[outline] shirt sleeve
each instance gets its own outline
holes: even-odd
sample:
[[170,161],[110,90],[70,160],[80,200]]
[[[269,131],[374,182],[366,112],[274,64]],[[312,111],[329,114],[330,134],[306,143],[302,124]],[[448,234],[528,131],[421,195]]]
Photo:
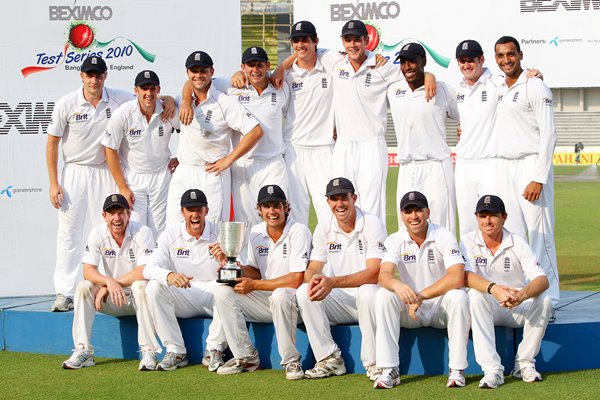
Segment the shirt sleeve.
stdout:
[[47,134],[53,136],[62,137],[68,125],[67,109],[65,105],[66,101],[64,97],[57,101],[52,112],[50,124],[48,126],[46,130]]
[[314,231],[312,244],[313,246],[312,251],[310,255],[310,260],[320,261],[326,263],[328,258],[327,248],[325,240],[326,240],[324,233],[324,225],[318,224]]
[[231,88],[230,80],[226,78],[222,77],[216,77],[212,79],[212,85],[214,85],[214,88],[219,91],[225,93]]
[[515,245],[518,245],[518,258],[522,269],[526,279],[530,282],[534,279],[540,276],[546,276],[544,271],[537,260],[537,259],[531,248],[524,239],[516,235],[512,235]]
[[446,107],[447,116],[455,121],[459,121],[460,117],[457,105],[456,98],[454,94],[454,90],[447,84],[443,82],[440,82],[440,88],[443,92],[445,97]]
[[136,254],[137,266],[146,265],[149,261],[151,255],[155,246],[155,241],[152,232],[150,228],[146,226],[142,226],[137,233],[135,238],[136,244],[136,248],[135,250]]
[[438,245],[440,250],[443,255],[444,263],[446,269],[447,269],[457,264],[465,265],[465,261],[454,236],[448,231],[444,228],[438,228],[442,230],[438,234],[440,235],[436,238],[436,245]]
[[290,272],[304,272],[306,269],[311,249],[311,235],[310,231],[306,226],[299,223],[295,223],[291,231],[290,240],[289,269]]
[[[246,265],[259,270],[258,264],[256,260],[256,248],[254,239],[257,235],[251,232],[248,241],[247,246],[247,250],[245,260],[240,260],[243,265]],[[237,258],[241,258],[241,256]]]
[[385,262],[392,263],[397,266],[398,266],[400,262],[400,258],[398,253],[399,243],[399,233],[397,232],[388,237],[384,242],[384,246],[385,250],[382,257],[382,263]]
[[468,239],[467,239],[463,236],[459,245],[459,250],[460,250],[463,257],[464,262],[465,266],[465,271],[476,273],[478,272],[473,261],[473,256],[469,249],[467,247]]
[[123,107],[119,107],[115,112],[113,116],[108,123],[107,128],[102,138],[101,143],[104,146],[115,150],[119,149],[124,136],[124,132],[127,128],[126,114]]
[[222,107],[225,120],[230,128],[241,133],[242,135],[246,134],[259,124],[252,114],[248,111],[240,104],[227,96],[226,94],[220,93],[217,98],[220,106]]
[[149,280],[153,279],[161,281],[166,285],[167,283],[167,277],[169,273],[173,271],[172,261],[171,260],[169,250],[168,235],[168,231],[164,231],[159,237],[155,247],[143,271],[144,278]]
[[367,242],[367,246],[366,259],[378,258],[381,259],[384,253],[385,247],[384,243],[387,237],[386,229],[382,221],[378,217],[373,217],[368,219],[368,228],[365,233],[366,233],[365,238]]
[[533,175],[533,181],[546,185],[551,170],[553,167],[553,155],[557,140],[552,95],[550,89],[538,78],[531,78],[526,82],[527,90],[527,97],[532,108],[538,125],[539,133],[539,144],[538,155]]
[[319,60],[325,69],[328,73],[332,73],[335,65],[339,62],[343,60],[344,56],[338,52],[334,50],[328,49],[317,49],[317,56]]

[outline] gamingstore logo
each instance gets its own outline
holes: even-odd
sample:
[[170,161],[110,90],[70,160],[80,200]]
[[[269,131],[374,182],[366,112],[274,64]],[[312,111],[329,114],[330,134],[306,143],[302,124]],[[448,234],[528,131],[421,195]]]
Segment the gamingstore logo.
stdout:
[[42,188],[16,188],[15,189],[13,185],[9,185],[0,190],[0,198],[5,198],[12,199],[15,194],[32,193],[37,193],[42,192]]

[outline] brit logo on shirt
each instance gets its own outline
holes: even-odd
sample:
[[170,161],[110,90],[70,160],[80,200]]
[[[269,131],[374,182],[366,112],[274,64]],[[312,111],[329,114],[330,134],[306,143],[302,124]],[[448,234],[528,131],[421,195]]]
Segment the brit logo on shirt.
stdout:
[[411,253],[403,253],[402,255],[401,253],[401,258],[404,264],[407,264],[416,263],[417,259],[415,254]]
[[509,272],[511,268],[511,261],[510,257],[505,257],[504,260],[504,270],[505,272]]
[[457,103],[461,103],[464,102],[465,96],[464,94],[456,94],[456,101]]
[[481,268],[486,268],[487,266],[487,258],[485,257],[479,256],[475,256],[474,258],[476,267]]
[[405,97],[407,90],[402,89],[398,89],[397,91],[396,89],[395,97]]
[[461,256],[461,254],[460,250],[456,249],[452,249],[451,252],[452,256]]
[[322,83],[322,87],[323,89],[327,89],[328,87],[328,83],[326,78],[322,78],[321,83]]
[[111,110],[112,109],[108,108],[106,110],[106,118],[109,119],[111,118]]
[[292,82],[290,88],[293,92],[301,90],[303,87],[303,82]]
[[349,71],[342,69],[339,72],[339,78],[342,79],[349,79],[349,75],[350,75]]
[[164,127],[161,125],[158,130],[158,135],[159,137],[163,137],[164,135]]
[[341,243],[333,242],[329,242],[326,244],[327,246],[328,253],[340,253],[342,250],[342,245]]
[[372,76],[370,72],[368,72],[365,77],[365,87],[370,87],[372,78]]
[[482,91],[481,96],[481,102],[487,102],[487,91],[483,90],[485,91]]
[[268,256],[269,250],[270,249],[266,246],[260,246],[260,245],[256,247],[256,249],[258,256],[263,257]]
[[519,92],[516,92],[514,95],[513,100],[512,98],[512,102],[517,102],[519,96]]
[[75,120],[75,122],[83,122],[87,121],[89,117],[87,113],[85,114],[76,113],[74,114]]
[[250,97],[251,96],[247,95],[240,94],[238,97],[238,102],[242,104],[248,104],[250,101]]
[[101,250],[103,254],[106,258],[116,258],[117,254],[115,250],[111,248],[105,248]]
[[432,249],[429,249],[428,251],[427,260],[428,258],[428,263],[434,263],[436,262],[436,258],[434,253]]
[[189,249],[181,248],[176,248],[175,251],[175,257],[180,259],[183,258],[185,259],[190,258],[190,251]]
[[378,242],[378,248],[380,251],[384,251],[385,253],[386,249],[384,243],[380,242]]
[[277,95],[276,93],[272,93],[271,96],[271,104],[272,106],[276,106],[277,102]]

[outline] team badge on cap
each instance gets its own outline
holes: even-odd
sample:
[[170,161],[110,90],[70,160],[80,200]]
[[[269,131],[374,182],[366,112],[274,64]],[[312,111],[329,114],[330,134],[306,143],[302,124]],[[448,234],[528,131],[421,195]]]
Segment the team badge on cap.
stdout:
[[294,29],[297,30],[301,30],[302,28],[302,23],[300,22],[298,23],[297,23]]

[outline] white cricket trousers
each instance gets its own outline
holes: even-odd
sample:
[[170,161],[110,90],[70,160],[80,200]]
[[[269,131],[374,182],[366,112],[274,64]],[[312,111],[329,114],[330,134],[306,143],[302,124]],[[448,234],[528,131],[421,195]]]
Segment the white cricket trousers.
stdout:
[[288,201],[291,207],[291,215],[294,220],[308,226],[310,206],[309,193],[319,222],[329,221],[332,214],[325,195],[327,185],[332,178],[333,152],[333,145],[327,146],[304,147],[288,145],[284,157],[288,173],[289,186]]
[[544,293],[537,297],[528,299],[512,310],[500,306],[496,299],[491,295],[482,293],[471,288],[468,292],[470,303],[474,349],[476,360],[484,372],[493,371],[501,374],[504,370],[496,348],[494,325],[498,325],[514,328],[523,327],[523,338],[518,347],[515,359],[515,369],[519,370],[525,367],[534,367],[536,357],[540,349],[541,343],[552,312],[552,306],[550,297]]
[[[54,274],[54,284],[56,293],[61,293],[69,297],[73,297],[78,283],[82,280],[81,263],[85,242],[89,231],[84,231],[86,227],[95,226],[102,223],[102,205],[107,196],[118,191],[108,168],[104,164],[95,166],[66,163],[62,169],[61,178],[61,185],[63,189],[64,199],[59,210],[56,249],[56,264]],[[91,225],[86,225],[86,213],[90,218]]]
[[411,329],[430,326],[439,329],[447,329],[448,337],[449,361],[449,369],[465,370],[468,366],[467,357],[467,350],[470,322],[468,299],[467,293],[461,289],[453,289],[434,299],[424,301],[417,312],[418,321],[413,320],[408,314],[408,307],[395,293],[384,288],[380,288],[376,295],[375,305],[377,326],[376,346],[377,367],[382,368],[399,367],[399,349],[400,327]]
[[199,189],[207,196],[209,211],[207,218],[212,221],[229,221],[230,209],[231,183],[231,172],[229,168],[218,175],[205,172],[204,166],[179,164],[172,176],[168,192],[166,218],[166,224],[169,225],[182,221],[183,217],[181,213],[181,197],[186,190],[193,189]]
[[247,294],[237,294],[231,286],[223,284],[215,288],[214,295],[215,308],[219,314],[227,317],[221,319],[222,324],[228,344],[235,359],[249,358],[255,349],[249,337],[246,321],[259,322],[273,322],[280,356],[282,360],[280,365],[285,365],[292,361],[299,361],[301,356],[296,347],[296,333],[298,321],[298,308],[296,302],[296,289],[290,288],[278,288],[273,291],[254,291]]
[[[424,194],[428,201],[430,212],[430,221],[449,229],[452,233],[456,233],[456,198],[454,182],[454,173],[451,160],[449,158],[444,160],[431,160],[400,162],[397,185],[396,202],[396,209],[400,210],[400,202],[403,195],[411,191],[418,191]],[[399,226],[403,225],[400,214],[398,216]]]
[[320,361],[333,354],[339,354],[340,350],[332,337],[330,325],[345,324],[354,324],[358,322],[362,337],[361,346],[361,361],[365,369],[375,364],[375,326],[374,300],[378,285],[363,285],[358,288],[344,289],[334,288],[323,301],[311,301],[308,296],[308,285],[306,282],[298,288],[296,295],[302,318],[305,325],[309,342],[316,360]]
[[334,148],[333,165],[333,177],[347,177],[354,185],[358,196],[357,203],[358,207],[377,216],[386,224],[386,183],[388,168],[388,151],[384,136],[375,138],[353,139],[344,140],[339,138]]
[[522,195],[525,188],[531,181],[531,173],[534,169],[537,158],[536,154],[517,159],[498,159],[498,194],[505,203],[508,216],[505,227],[510,231],[527,239],[538,261],[541,265],[549,281],[549,287],[547,291],[555,308],[558,303],[560,295],[559,276],[554,235],[554,185],[553,170],[551,169],[546,184],[543,185],[540,197],[537,201],[531,202],[524,199]]
[[191,288],[179,288],[169,285],[157,280],[152,280],[148,282],[146,291],[148,306],[154,322],[154,327],[161,341],[166,348],[167,352],[181,353],[186,354],[187,352],[177,318],[206,317],[214,317],[210,325],[207,339],[206,348],[222,351],[226,348],[226,340],[217,314],[213,315],[213,290],[219,284],[215,281],[191,281]]
[[238,159],[231,168],[231,173],[233,201],[235,220],[243,222],[250,221],[251,226],[263,222],[257,211],[257,199],[259,190],[266,185],[277,185],[281,187],[286,195],[288,194],[288,179],[285,164],[281,155],[265,160],[254,160]]
[[[156,339],[153,327],[153,323],[148,308],[145,292],[147,281],[135,281],[131,286],[131,291],[126,290],[127,298],[127,302],[123,307],[118,307],[111,302],[110,295],[107,297],[106,302],[102,304],[101,313],[118,317],[130,315],[136,315],[138,326],[138,343],[141,350],[155,351],[160,352],[161,347]],[[95,303],[95,299],[100,287],[94,285],[91,281],[83,280],[77,287],[74,302],[74,313],[72,331],[73,340],[75,348],[79,345],[93,352],[93,347],[90,341],[94,321],[96,316]]]

